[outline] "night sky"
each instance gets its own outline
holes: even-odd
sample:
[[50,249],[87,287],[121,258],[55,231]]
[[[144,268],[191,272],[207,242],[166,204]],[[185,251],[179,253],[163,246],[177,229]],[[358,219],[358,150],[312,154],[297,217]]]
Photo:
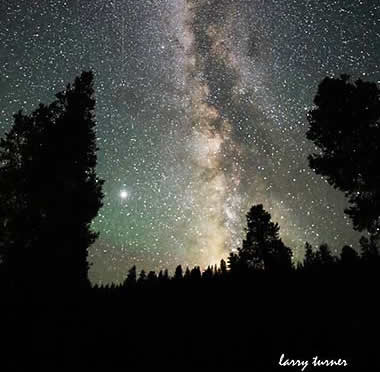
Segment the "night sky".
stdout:
[[136,263],[138,270],[172,269],[177,265],[206,265],[215,263],[241,244],[247,211],[253,204],[262,203],[280,225],[282,240],[293,249],[295,258],[302,257],[305,240],[315,245],[326,241],[337,252],[345,244],[356,246],[360,235],[352,230],[350,219],[344,216],[345,198],[308,167],[307,155],[315,150],[305,136],[307,125],[306,114],[311,108],[318,84],[324,77],[346,73],[357,79],[380,82],[380,6],[378,0],[213,0],[149,0],[37,1],[1,0],[0,8],[0,136],[12,125],[12,114],[23,107],[28,113],[40,102],[47,103],[83,70],[94,69],[97,106],[98,174],[106,180],[104,204],[93,226],[101,234],[88,253],[91,261],[90,277],[94,283],[124,280],[128,268]]

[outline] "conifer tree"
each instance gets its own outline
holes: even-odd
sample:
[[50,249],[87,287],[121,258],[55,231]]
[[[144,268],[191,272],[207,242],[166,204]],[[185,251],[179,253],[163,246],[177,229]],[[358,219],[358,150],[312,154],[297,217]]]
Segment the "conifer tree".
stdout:
[[380,178],[379,174],[380,142],[380,90],[376,83],[365,82],[360,79],[353,83],[346,74],[338,78],[325,78],[319,85],[317,94],[314,100],[315,108],[309,112],[308,119],[310,126],[306,134],[308,139],[312,141],[319,151],[309,156],[309,166],[318,174],[324,176],[331,185],[345,193],[350,206],[345,212],[352,220],[355,229],[361,231],[365,229],[374,234],[380,235]]
[[174,276],[173,279],[176,280],[181,280],[183,277],[183,270],[181,265],[178,265],[175,270]]
[[292,267],[291,256],[291,250],[285,246],[279,236],[279,227],[277,223],[271,222],[271,215],[263,209],[263,205],[259,204],[252,207],[247,215],[247,219],[246,238],[243,242],[242,247],[238,249],[238,262],[243,268],[257,270],[264,270],[269,271],[283,269],[289,269]]
[[224,275],[222,276],[226,275],[227,271],[227,265],[225,260],[221,259],[220,264],[220,269],[221,275]]
[[128,288],[133,288],[136,284],[137,274],[135,265],[133,265],[129,270],[126,278],[124,282],[124,286]]
[[312,246],[310,243],[306,242],[305,245],[305,254],[303,264],[304,269],[308,270],[311,268],[312,268],[316,261],[316,254],[313,250]]
[[0,234],[1,258],[10,276],[17,282],[51,283],[77,288],[89,285],[87,256],[89,246],[97,239],[97,234],[91,230],[91,223],[102,205],[102,189],[103,181],[96,176],[97,152],[95,129],[95,103],[92,72],[83,72],[75,81],[73,85],[68,85],[64,91],[57,94],[57,100],[48,106],[41,104],[30,116],[19,112],[14,117],[14,124],[0,144]]

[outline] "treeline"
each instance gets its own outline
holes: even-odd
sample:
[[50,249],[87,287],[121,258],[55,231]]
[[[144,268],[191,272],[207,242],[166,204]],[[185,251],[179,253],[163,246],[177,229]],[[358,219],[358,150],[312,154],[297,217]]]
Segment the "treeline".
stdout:
[[157,272],[141,270],[138,275],[136,265],[130,269],[123,283],[117,285],[113,284],[102,286],[95,285],[96,289],[107,289],[124,288],[128,290],[139,288],[147,288],[164,286],[170,283],[196,283],[238,278],[259,274],[269,276],[279,276],[283,278],[292,272],[314,274],[325,274],[329,272],[357,274],[361,272],[373,273],[380,269],[380,257],[377,238],[373,234],[367,238],[363,236],[360,240],[360,252],[347,245],[343,246],[338,256],[333,254],[328,244],[323,243],[316,250],[306,241],[305,246],[304,258],[302,262],[294,262],[292,255],[292,250],[283,243],[279,234],[280,228],[278,224],[271,221],[271,216],[260,204],[252,207],[247,216],[246,237],[243,241],[242,247],[238,248],[236,252],[230,252],[226,262],[223,258],[218,265],[208,266],[203,272],[199,266],[191,268],[178,265],[171,277],[167,269]]
[[[135,265],[131,267],[125,280],[119,284],[114,283],[102,285],[96,284],[92,287],[96,290],[125,290],[129,291],[138,289],[163,287],[173,285],[183,284],[202,283],[213,281],[219,281],[232,280],[251,276],[265,280],[269,276],[276,276],[280,272],[253,269],[242,266],[236,264],[236,257],[240,257],[238,253],[231,253],[226,262],[223,258],[218,265],[209,265],[203,272],[199,266],[190,267],[183,268],[181,264],[176,267],[173,275],[169,275],[168,269],[158,271],[158,274],[154,271],[147,272],[143,269],[138,273]],[[359,276],[363,273],[367,275],[371,273],[374,274],[380,271],[380,259],[379,250],[374,239],[370,239],[362,237],[360,241],[360,254],[350,246],[344,245],[339,256],[332,254],[329,244],[321,244],[316,250],[308,243],[305,244],[305,255],[303,261],[291,265],[286,272],[281,271],[281,279],[293,273],[304,274],[317,274],[316,279],[321,275],[332,273],[341,275],[345,274]]]
[[[95,126],[95,98],[92,72],[84,72],[56,96],[56,100],[49,105],[41,105],[29,115],[19,112],[14,117],[14,125],[0,142],[0,276],[12,286],[21,287],[50,285],[71,290],[90,287],[88,276],[88,250],[99,235],[91,229],[91,224],[102,205],[104,181],[96,175],[97,153]],[[380,176],[378,169],[380,154],[380,91],[376,84],[359,80],[352,84],[348,76],[344,75],[339,78],[326,78],[320,84],[314,101],[315,107],[308,113],[309,129],[306,135],[320,152],[309,155],[309,165],[317,173],[325,177],[331,185],[345,193],[350,206],[345,212],[351,219],[356,230],[368,232],[368,238],[362,238],[360,244],[362,252],[359,256],[352,248],[345,246],[339,258],[332,255],[327,245],[322,245],[314,252],[307,243],[304,263],[294,265],[291,249],[280,239],[278,223],[272,223],[270,214],[259,204],[252,207],[247,215],[246,236],[241,246],[216,268],[211,266],[202,273],[199,267],[191,269],[178,267],[172,279],[166,271],[159,273],[141,271],[137,279],[132,267],[123,286],[129,287],[162,282],[185,280],[203,280],[250,272],[285,274],[292,271],[320,271],[338,267],[377,266],[380,231]]]

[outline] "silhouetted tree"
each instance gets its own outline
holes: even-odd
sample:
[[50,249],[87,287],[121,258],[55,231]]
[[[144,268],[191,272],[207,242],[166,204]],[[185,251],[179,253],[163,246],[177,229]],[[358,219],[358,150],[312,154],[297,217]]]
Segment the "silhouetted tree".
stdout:
[[189,280],[191,277],[191,273],[189,267],[186,267],[185,273],[184,275],[184,279]]
[[230,271],[235,273],[240,271],[239,269],[240,263],[238,254],[234,252],[230,252],[230,253],[227,259],[228,263],[228,267]]
[[320,245],[318,250],[316,253],[316,260],[319,265],[322,265],[327,266],[333,264],[335,260],[332,254],[328,245],[328,244],[325,243]]
[[214,274],[213,271],[212,267],[210,266],[208,266],[206,270],[203,273],[202,278],[208,280],[208,279],[212,279]]
[[164,284],[168,282],[169,280],[169,276],[168,271],[166,268],[164,271],[160,270],[158,277],[158,281],[160,284]]
[[174,276],[173,279],[176,280],[181,280],[183,277],[183,270],[181,265],[178,265],[175,270]]
[[380,258],[378,246],[377,242],[378,238],[373,235],[370,235],[369,239],[366,237],[362,236],[359,242],[361,247],[361,259],[364,264],[364,265],[369,266],[375,268],[380,262]]
[[139,279],[138,277],[137,283],[140,285],[144,284],[144,283],[146,280],[146,274],[145,270],[141,270],[140,274],[139,275]]
[[168,281],[170,278],[169,279],[168,269],[166,269],[164,270],[163,279],[164,281]]
[[316,254],[313,250],[312,245],[307,242],[305,244],[305,254],[303,264],[304,269],[307,270],[308,270],[313,267],[314,264],[315,266],[316,260]]
[[155,287],[158,281],[157,275],[156,275],[155,271],[149,271],[148,276],[147,274],[146,282],[149,287]]
[[197,281],[201,279],[201,271],[199,266],[195,266],[191,271],[190,276],[191,274],[191,279],[195,281]]
[[289,269],[292,267],[291,256],[291,250],[285,246],[279,236],[279,226],[271,221],[271,215],[263,209],[263,205],[259,204],[252,207],[247,215],[247,219],[246,238],[243,242],[242,247],[238,249],[238,263],[249,269],[260,270],[264,269],[269,270]]
[[360,231],[366,229],[372,233],[379,233],[380,199],[380,176],[379,172],[380,146],[380,91],[376,84],[359,80],[352,84],[347,75],[342,75],[340,79],[332,78],[325,78],[320,84],[314,102],[316,107],[307,114],[310,127],[306,135],[319,148],[320,152],[309,156],[309,165],[318,174],[325,176],[328,182],[336,188],[344,192],[351,206],[344,211],[352,218],[354,228]]
[[129,270],[126,278],[124,282],[124,286],[128,287],[126,288],[131,288],[135,286],[136,284],[137,275],[136,271],[136,267],[134,264]]
[[73,85],[68,85],[66,90],[56,95],[57,100],[48,106],[41,105],[29,116],[20,112],[16,114],[14,124],[0,144],[0,223],[1,227],[0,238],[2,248],[1,257],[9,272],[23,281],[51,283],[77,287],[89,286],[88,275],[87,248],[97,239],[97,234],[91,230],[90,225],[102,204],[102,189],[103,181],[96,176],[95,168],[97,164],[94,108],[95,104],[92,72],[83,72],[81,76],[76,78]]
[[358,253],[351,247],[346,245],[342,248],[341,255],[341,264],[348,268],[352,268],[359,263],[360,259]]
[[227,265],[225,260],[221,259],[220,264],[220,269],[221,275],[225,276],[227,273]]
[[158,280],[161,281],[163,277],[163,272],[164,271],[160,270],[158,276]]
[[213,275],[215,278],[220,275],[220,270],[216,264],[214,264],[213,269]]

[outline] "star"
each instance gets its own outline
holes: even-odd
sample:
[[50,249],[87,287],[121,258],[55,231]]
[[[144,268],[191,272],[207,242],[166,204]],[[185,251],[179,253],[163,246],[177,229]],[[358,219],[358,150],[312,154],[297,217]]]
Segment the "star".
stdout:
[[125,199],[124,200],[128,198],[129,194],[127,190],[121,190],[119,194],[121,199]]

